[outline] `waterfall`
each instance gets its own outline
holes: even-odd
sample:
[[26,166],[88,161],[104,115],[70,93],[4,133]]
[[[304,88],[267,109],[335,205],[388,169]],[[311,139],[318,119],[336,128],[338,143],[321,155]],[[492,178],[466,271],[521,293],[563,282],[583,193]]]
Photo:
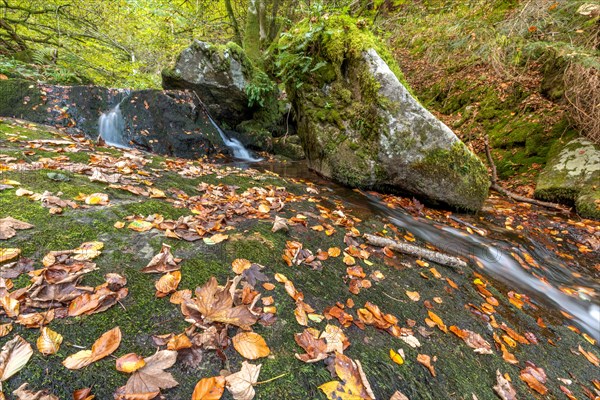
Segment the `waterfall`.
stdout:
[[109,111],[101,115],[99,121],[99,134],[108,145],[121,148],[131,148],[124,138],[124,120],[120,108],[120,104]]
[[208,116],[209,120],[218,132],[224,143],[228,148],[232,150],[234,158],[242,161],[251,162],[258,162],[262,160],[262,158],[256,158],[243,146],[241,142],[234,138],[228,138],[219,126],[215,122],[210,116]]

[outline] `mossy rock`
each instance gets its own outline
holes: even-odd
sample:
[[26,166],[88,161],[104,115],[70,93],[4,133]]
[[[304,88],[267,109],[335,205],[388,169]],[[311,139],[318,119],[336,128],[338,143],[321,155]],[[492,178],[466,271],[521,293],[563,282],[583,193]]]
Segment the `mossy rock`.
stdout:
[[569,142],[555,155],[550,159],[538,179],[535,193],[536,197],[545,200],[565,203],[576,206],[578,212],[582,212],[587,216],[598,218],[598,191],[600,184],[600,147],[585,138],[577,138]]
[[275,138],[273,140],[273,154],[280,155],[295,161],[305,159],[304,151],[300,142],[300,138],[296,135],[287,137]]
[[[404,77],[387,49],[358,21],[346,16],[329,17],[302,21],[280,40],[277,46],[277,62],[286,81],[286,88],[296,112],[298,132],[311,168],[328,177],[352,187],[375,188],[393,192],[410,193],[428,201],[466,210],[478,210],[487,196],[489,184],[486,169],[478,158],[467,149],[451,130],[419,104],[404,83]],[[300,65],[298,60],[312,60],[310,64]]]
[[42,93],[37,84],[31,81],[19,79],[10,79],[8,80],[0,80],[0,116],[18,118],[40,123],[46,122],[47,118],[47,113],[44,106],[45,102],[42,97]]

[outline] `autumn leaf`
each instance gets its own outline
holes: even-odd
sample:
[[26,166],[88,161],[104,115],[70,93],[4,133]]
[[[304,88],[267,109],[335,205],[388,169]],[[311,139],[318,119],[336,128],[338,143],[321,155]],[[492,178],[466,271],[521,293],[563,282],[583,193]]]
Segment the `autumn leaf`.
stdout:
[[238,275],[243,273],[246,269],[250,268],[252,264],[249,260],[240,258],[236,259],[232,262],[232,268],[234,273],[238,274]]
[[250,400],[254,398],[255,394],[254,386],[258,380],[259,375],[260,373],[261,365],[254,365],[244,361],[242,364],[241,370],[225,377],[227,390],[232,394],[234,400]]
[[403,356],[392,349],[390,349],[389,352],[390,357],[392,361],[399,365],[401,365],[404,363],[404,359]]
[[83,388],[81,389],[75,390],[73,393],[73,400],[91,400],[95,399],[95,395],[91,394],[91,388]]
[[120,357],[116,361],[116,370],[127,373],[132,373],[138,370],[143,367],[146,363],[144,359],[140,356],[134,353],[129,353]]
[[179,384],[170,373],[163,371],[175,365],[177,357],[177,351],[162,350],[149,357],[144,358],[145,365],[133,373],[127,382],[124,389],[127,398],[144,398],[151,399],[155,397],[159,394],[161,389],[166,389],[174,387]]
[[431,358],[429,355],[423,354],[418,354],[417,359],[418,362],[426,367],[429,371],[434,378],[436,375],[434,366],[431,363]]
[[16,400],[59,400],[59,398],[51,394],[46,390],[42,390],[34,393],[34,392],[27,390],[28,383],[24,383],[17,389],[12,394],[16,396]]
[[174,271],[164,274],[155,284],[156,291],[156,295],[159,299],[166,296],[173,292],[175,292],[181,280],[181,271]]
[[413,301],[416,302],[420,300],[420,295],[418,292],[414,291],[406,291],[406,295]]
[[177,261],[173,256],[171,252],[171,246],[167,245],[163,243],[160,252],[152,258],[148,265],[141,270],[141,272],[148,273],[162,273],[175,271],[181,269]]
[[327,344],[326,351],[328,353],[333,352],[337,352],[341,353],[351,344],[341,328],[335,325],[327,324],[324,331],[320,334],[320,339],[325,339]]
[[199,381],[196,385],[191,400],[220,400],[224,392],[225,384],[225,378],[221,376],[215,376],[217,377],[204,378]]
[[7,380],[22,369],[26,365],[33,353],[32,346],[19,335],[15,335],[13,339],[4,344],[0,353],[0,386],[1,388],[1,383]]
[[520,373],[520,377],[529,387],[537,392],[542,395],[545,395],[548,391],[547,387],[543,385],[545,384],[547,378],[545,372],[542,368],[536,367],[532,362],[526,362],[526,366]]
[[16,230],[20,230],[29,229],[33,228],[33,225],[22,221],[17,220],[11,217],[8,217],[0,219],[0,240],[5,240],[10,238],[16,235]]
[[578,348],[578,349],[581,354],[591,363],[597,367],[600,367],[600,361],[598,357],[590,351],[590,352],[585,351],[581,346],[580,344]]
[[245,358],[252,360],[268,356],[270,354],[270,350],[262,336],[254,332],[241,332],[232,338],[232,342],[235,349]]
[[431,311],[429,309],[428,314],[430,319],[437,325],[439,329],[446,333],[448,331],[446,326],[440,317]]
[[133,230],[137,232],[143,232],[151,230],[153,228],[153,224],[151,222],[140,220],[134,220],[126,227],[129,229]]
[[328,346],[324,338],[318,338],[318,332],[315,332],[312,328],[308,328],[301,333],[295,334],[294,338],[297,344],[305,350],[306,354],[300,354],[296,353],[295,357],[303,362],[310,363],[316,362],[324,359],[328,356],[327,352]]
[[21,252],[21,250],[17,248],[0,248],[0,263],[16,258]]
[[121,332],[119,327],[116,327],[111,330],[103,334],[93,345],[91,350],[83,350],[68,357],[62,363],[66,368],[74,370],[80,369],[111,354],[119,347],[121,339]]
[[40,352],[45,355],[51,355],[57,353],[63,340],[63,336],[56,332],[46,327],[42,327],[40,336],[37,341],[37,347]]
[[211,322],[215,321],[238,326],[243,328],[247,328],[258,320],[258,317],[254,315],[246,305],[242,305],[234,306],[233,298],[230,292],[231,281],[224,287],[219,287],[215,277],[211,277],[205,285],[196,289],[195,293],[196,297],[189,300],[185,300],[181,305],[182,312],[187,318],[185,319],[192,323],[197,323],[200,316],[205,322]]
[[277,216],[275,216],[275,220],[273,226],[271,230],[272,232],[276,232],[280,230],[284,230],[288,232],[289,228],[287,224],[287,219]]
[[494,390],[502,400],[516,400],[517,398],[516,396],[517,394],[515,390],[512,386],[510,382],[501,374],[499,370],[496,371],[497,380],[497,384],[493,388]]
[[358,360],[353,360],[343,354],[335,353],[334,366],[336,374],[341,381],[330,381],[318,387],[320,388],[330,400],[338,400],[342,399],[349,400],[358,400],[362,399],[369,400],[375,399],[374,395]]

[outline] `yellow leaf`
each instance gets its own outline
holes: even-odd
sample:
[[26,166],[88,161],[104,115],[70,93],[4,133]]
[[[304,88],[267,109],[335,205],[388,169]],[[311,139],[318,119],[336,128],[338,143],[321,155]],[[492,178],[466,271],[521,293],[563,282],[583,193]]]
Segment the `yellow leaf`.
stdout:
[[429,318],[437,325],[439,329],[446,333],[448,331],[446,326],[441,318],[431,311],[428,311]]
[[233,271],[234,272],[239,275],[240,274],[245,270],[251,267],[251,265],[252,265],[250,261],[246,259],[238,258],[239,259],[235,259],[232,263],[232,267]]
[[66,368],[74,370],[82,368],[111,354],[119,347],[121,339],[121,332],[118,326],[103,334],[93,345],[91,350],[82,350],[68,357],[62,363]]
[[341,250],[337,247],[331,247],[333,248],[329,248],[327,252],[330,257],[337,257],[341,254]]
[[155,283],[155,287],[157,291],[156,296],[160,298],[165,296],[177,290],[177,288],[181,280],[181,271],[174,271],[168,273],[164,275]]
[[116,370],[127,373],[132,373],[143,367],[146,363],[144,358],[134,353],[130,353],[120,357],[116,361]]
[[0,263],[10,260],[17,257],[21,252],[21,250],[17,248],[0,248]]
[[404,360],[402,356],[392,349],[390,349],[389,353],[391,360],[399,365],[402,365],[404,362]]
[[40,352],[45,355],[51,355],[57,353],[63,340],[63,336],[60,334],[46,327],[42,327],[40,336],[37,341],[37,347]]
[[418,292],[414,291],[406,291],[406,294],[411,300],[416,302],[420,300],[420,295]]
[[232,341],[235,349],[245,358],[252,360],[268,356],[270,354],[270,350],[264,339],[258,334],[254,332],[241,332],[232,338]]
[[128,229],[131,229],[138,232],[144,232],[149,230],[152,229],[153,225],[151,222],[140,220],[134,220],[128,225]]

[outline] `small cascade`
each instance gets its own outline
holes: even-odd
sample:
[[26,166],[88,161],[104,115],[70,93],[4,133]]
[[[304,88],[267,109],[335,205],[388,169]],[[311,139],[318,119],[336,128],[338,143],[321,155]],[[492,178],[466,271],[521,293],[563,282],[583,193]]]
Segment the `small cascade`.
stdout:
[[215,122],[210,116],[208,116],[209,120],[218,132],[224,143],[228,148],[232,150],[234,158],[242,161],[249,162],[257,162],[262,161],[262,158],[256,158],[252,155],[248,149],[246,149],[240,141],[234,138],[228,138],[219,126]]
[[124,138],[124,120],[120,109],[120,105],[117,106],[100,116],[99,123],[99,134],[108,145],[121,148],[131,148]]

